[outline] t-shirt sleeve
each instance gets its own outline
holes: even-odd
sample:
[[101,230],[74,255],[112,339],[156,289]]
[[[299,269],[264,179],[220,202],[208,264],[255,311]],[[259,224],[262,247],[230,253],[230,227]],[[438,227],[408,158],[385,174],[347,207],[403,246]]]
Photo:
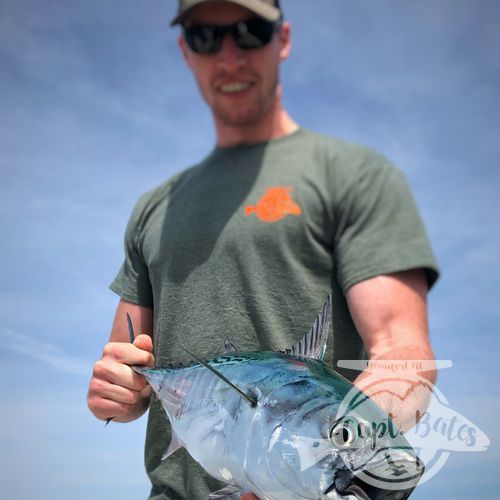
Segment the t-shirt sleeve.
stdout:
[[373,152],[369,152],[357,170],[353,181],[337,209],[337,227],[334,244],[334,250],[337,263],[337,276],[344,293],[353,285],[361,281],[380,275],[420,268],[424,269],[430,289],[438,278],[439,270],[428,240],[424,226],[408,184],[402,172],[381,156]]
[[140,200],[135,207],[129,220],[126,231],[124,245],[125,255],[125,259],[117,275],[111,284],[109,288],[116,293],[123,299],[145,307],[153,308],[153,299],[152,288],[149,276],[149,272],[141,251],[139,243],[139,237],[140,223],[143,205]]

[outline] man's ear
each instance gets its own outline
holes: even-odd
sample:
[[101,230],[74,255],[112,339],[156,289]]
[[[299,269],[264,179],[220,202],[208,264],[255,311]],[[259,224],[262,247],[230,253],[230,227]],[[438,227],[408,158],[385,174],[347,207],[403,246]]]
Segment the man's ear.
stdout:
[[280,57],[280,61],[285,61],[289,56],[291,52],[292,45],[291,36],[291,26],[289,22],[285,21],[280,28],[278,35],[280,42],[280,51],[279,53]]
[[191,52],[184,37],[181,33],[178,38],[177,41],[179,46],[181,50],[182,55],[185,62],[190,69],[192,69],[191,56]]

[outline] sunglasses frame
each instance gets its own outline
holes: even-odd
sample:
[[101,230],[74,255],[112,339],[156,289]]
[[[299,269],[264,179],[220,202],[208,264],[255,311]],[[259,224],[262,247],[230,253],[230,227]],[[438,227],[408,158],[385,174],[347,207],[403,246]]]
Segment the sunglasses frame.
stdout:
[[[202,24],[195,24],[191,26],[182,25],[182,29],[184,38],[192,51],[198,54],[205,55],[215,54],[220,51],[224,37],[229,33],[240,49],[251,50],[263,47],[271,42],[274,35],[282,25],[282,19],[275,21],[269,21],[259,18],[252,18],[252,19],[238,22],[228,25]],[[201,50],[194,37],[203,29],[208,30],[205,34],[210,34],[212,41],[205,42],[206,48]],[[248,34],[255,39],[256,43],[253,46],[247,39],[246,44],[243,37]],[[255,26],[260,27],[261,34],[267,35],[264,39],[260,39],[255,33]],[[253,24],[254,32],[250,29]]]

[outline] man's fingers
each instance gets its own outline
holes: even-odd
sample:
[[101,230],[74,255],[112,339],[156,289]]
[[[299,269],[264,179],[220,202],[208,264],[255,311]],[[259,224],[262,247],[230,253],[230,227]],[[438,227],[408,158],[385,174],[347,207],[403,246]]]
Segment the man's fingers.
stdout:
[[121,386],[128,389],[139,391],[143,389],[147,384],[145,378],[141,375],[135,372],[130,366],[111,360],[103,360],[105,359],[97,361],[94,365],[93,378]]
[[127,417],[136,404],[142,400],[149,400],[152,391],[149,386],[144,387],[141,391],[134,391],[123,388],[98,379],[92,379],[90,384],[87,398],[88,404],[93,412],[99,419],[106,420],[112,419],[118,421],[123,417]]
[[151,341],[150,336],[142,335],[137,337],[133,345],[128,343],[116,342],[111,342],[106,345],[104,349],[104,354],[103,358],[110,358],[119,363],[129,365],[154,366],[154,358],[151,351],[142,349],[136,346],[135,342],[139,342],[139,345],[148,341],[141,338],[142,337],[148,337]]
[[130,411],[131,405],[114,401],[109,399],[100,398],[99,400],[94,402],[92,396],[89,394],[88,402],[97,418],[102,420],[106,420],[112,417],[113,419],[121,417],[127,415]]
[[119,385],[113,384],[104,380],[95,379],[90,389],[92,394],[94,392],[98,393],[99,397],[104,399],[111,400],[118,403],[122,403],[130,405],[136,404],[139,400],[141,396],[141,390],[134,390],[123,387]]

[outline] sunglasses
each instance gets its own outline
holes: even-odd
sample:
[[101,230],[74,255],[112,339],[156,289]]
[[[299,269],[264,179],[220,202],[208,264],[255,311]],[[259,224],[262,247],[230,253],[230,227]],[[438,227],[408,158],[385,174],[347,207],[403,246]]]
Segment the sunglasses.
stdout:
[[232,35],[238,47],[245,49],[256,49],[264,46],[270,42],[274,34],[281,25],[281,21],[271,22],[258,18],[246,21],[242,21],[228,26],[212,25],[203,25],[183,26],[184,37],[192,51],[201,54],[215,54],[220,50],[224,36],[228,33]]

